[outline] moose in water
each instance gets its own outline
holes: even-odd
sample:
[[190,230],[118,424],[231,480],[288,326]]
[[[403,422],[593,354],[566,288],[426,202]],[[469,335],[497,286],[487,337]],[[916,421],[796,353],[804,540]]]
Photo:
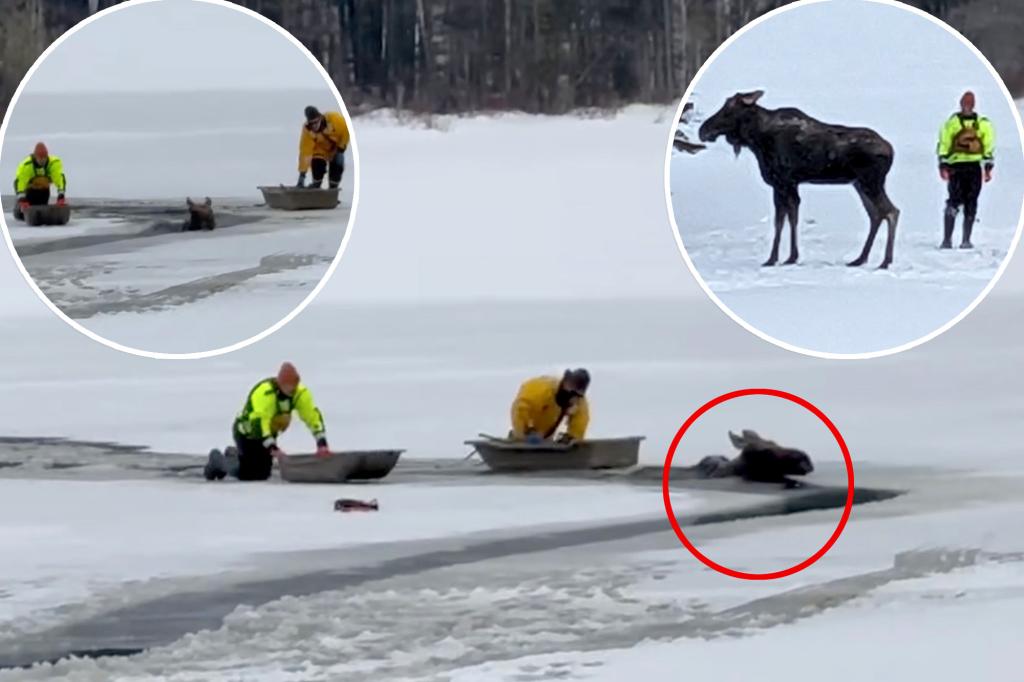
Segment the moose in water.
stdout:
[[206,197],[204,203],[196,202],[187,197],[188,216],[185,220],[182,226],[182,231],[196,231],[201,230],[210,231],[215,229],[215,219],[212,205],[212,201],[210,197]]
[[885,179],[894,161],[893,146],[873,130],[823,123],[795,108],[767,109],[758,105],[764,90],[733,94],[718,111],[701,125],[698,134],[702,142],[713,142],[723,135],[738,155],[743,147],[749,148],[756,157],[762,178],[773,189],[775,210],[773,246],[765,266],[775,265],[778,261],[782,231],[787,218],[790,225],[790,255],[784,264],[795,264],[799,257],[797,234],[800,198],[798,189],[800,184],[853,184],[870,219],[868,236],[860,255],[847,265],[860,266],[867,261],[878,230],[883,220],[887,223],[886,250],[880,268],[886,268],[892,263],[895,233],[900,212],[885,192]]
[[758,433],[752,430],[742,430],[739,435],[729,431],[730,442],[741,452],[731,460],[721,455],[710,455],[703,458],[696,466],[697,473],[704,478],[721,478],[737,476],[749,481],[771,483],[782,483],[792,486],[799,485],[787,477],[807,475],[815,469],[809,456],[801,450],[782,446],[775,442],[761,437]]

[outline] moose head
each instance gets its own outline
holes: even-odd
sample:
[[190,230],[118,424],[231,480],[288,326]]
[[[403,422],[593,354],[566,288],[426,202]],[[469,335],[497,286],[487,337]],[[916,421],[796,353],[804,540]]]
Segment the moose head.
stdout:
[[742,430],[740,436],[729,431],[729,438],[733,445],[741,451],[741,457],[749,461],[758,461],[763,466],[769,463],[772,473],[778,476],[800,476],[810,474],[814,469],[813,464],[810,458],[806,453],[799,449],[783,447],[773,441],[765,439],[752,430]]
[[192,230],[214,230],[215,222],[212,206],[212,201],[210,197],[206,197],[204,203],[194,202],[191,198],[187,198],[187,204],[189,213],[189,217],[187,221],[186,228]]
[[738,93],[727,99],[724,105],[701,125],[698,132],[700,140],[704,142],[714,142],[721,136],[725,136],[727,141],[733,146],[734,151],[738,156],[744,139],[744,132],[752,125],[756,110],[757,101],[764,95],[763,89],[746,93]]

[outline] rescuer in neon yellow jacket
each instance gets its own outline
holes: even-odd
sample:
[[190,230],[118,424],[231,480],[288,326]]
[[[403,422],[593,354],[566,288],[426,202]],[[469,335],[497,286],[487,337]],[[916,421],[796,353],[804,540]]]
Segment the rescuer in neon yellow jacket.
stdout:
[[14,218],[23,221],[25,212],[29,206],[45,205],[49,203],[52,185],[57,191],[57,205],[64,205],[65,199],[66,181],[61,158],[50,155],[45,144],[40,142],[35,145],[33,153],[24,159],[17,169],[14,184],[14,189],[17,196],[14,211]]
[[960,101],[960,110],[949,117],[940,129],[937,150],[941,178],[948,184],[948,195],[944,217],[944,228],[941,248],[952,248],[952,238],[958,213],[961,205],[964,209],[963,230],[960,248],[972,248],[971,236],[977,212],[977,204],[983,182],[991,181],[994,167],[996,138],[994,127],[989,119],[975,112],[975,95],[969,91],[964,93]]
[[285,362],[275,377],[263,380],[250,391],[232,429],[237,453],[212,451],[204,474],[207,479],[222,478],[229,473],[242,480],[267,480],[270,476],[274,457],[285,457],[277,442],[278,436],[290,426],[292,411],[296,412],[316,439],[318,456],[329,456],[324,420],[308,388],[302,382],[293,364]]
[[298,168],[299,174],[298,187],[306,187],[306,173],[312,169],[312,180],[311,187],[320,188],[325,174],[329,175],[329,188],[339,188],[344,170],[344,155],[350,140],[350,136],[347,124],[343,116],[337,112],[321,113],[316,107],[308,106],[304,111],[306,119],[300,135]]
[[581,440],[585,437],[589,421],[589,406],[585,395],[590,382],[589,374],[586,369],[567,370],[562,377],[543,376],[528,380],[522,384],[511,408],[512,429],[510,438],[535,444],[553,438],[563,421],[567,421],[566,432],[558,439],[563,442]]

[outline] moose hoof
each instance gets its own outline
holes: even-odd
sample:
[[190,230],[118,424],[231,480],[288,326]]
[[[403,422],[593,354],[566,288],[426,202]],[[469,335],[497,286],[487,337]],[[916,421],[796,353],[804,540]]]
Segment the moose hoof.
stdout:
[[855,260],[847,263],[847,266],[852,267],[857,267],[861,266],[865,263],[865,259],[859,259],[859,258]]
[[795,257],[790,257],[782,264],[787,265],[792,265],[797,264],[799,258]]
[[774,266],[778,263],[776,259],[770,259],[762,263],[762,267],[769,267]]
[[891,262],[889,261],[885,261],[879,265],[878,269],[883,270],[884,270],[888,269]]

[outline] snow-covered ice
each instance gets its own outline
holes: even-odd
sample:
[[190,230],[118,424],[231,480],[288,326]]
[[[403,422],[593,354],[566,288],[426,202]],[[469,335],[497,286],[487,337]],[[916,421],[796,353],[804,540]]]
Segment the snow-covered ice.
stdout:
[[[661,493],[657,489],[587,485],[445,485],[442,495],[428,487],[408,485],[366,485],[358,489],[359,497],[379,499],[384,514],[343,514],[331,512],[333,500],[341,492],[318,486],[193,485],[179,481],[0,480],[0,542],[4,549],[4,581],[0,603],[0,630],[26,631],[67,616],[73,604],[95,600],[110,606],[131,601],[125,589],[130,583],[136,599],[187,586],[197,577],[231,572],[232,579],[262,569],[303,571],[303,565],[288,561],[290,551],[336,549],[355,551],[368,544],[452,537],[487,531],[657,516],[662,513]],[[682,495],[673,503],[685,511],[688,501]],[[161,580],[186,578],[162,586]]]
[[[301,214],[252,208],[263,200],[257,186],[295,185],[298,175],[298,145],[306,105],[329,111],[344,110],[320,69],[279,31],[227,5],[199,2],[140,3],[106,14],[69,35],[37,68],[9,112],[0,157],[0,177],[13,178],[17,167],[39,140],[63,160],[73,221],[67,228],[37,229],[11,223],[12,196],[3,196],[4,218],[27,272],[55,306],[88,330],[122,346],[153,352],[176,354],[208,351],[241,343],[275,325],[309,297],[325,275],[346,234],[356,188],[355,143],[348,148],[339,209]],[[185,198],[213,197],[219,228],[212,234],[173,234],[186,216]],[[91,245],[67,241],[42,254],[41,242],[79,237],[97,238]],[[113,241],[98,238],[117,233],[136,238]]]
[[[657,465],[681,421],[702,403],[727,390],[762,385],[791,391],[816,403],[836,422],[851,447],[862,486],[889,481],[913,492],[894,501],[858,507],[837,546],[816,566],[786,580],[760,584],[726,579],[699,566],[669,531],[442,568],[237,610],[215,631],[193,634],[140,656],[0,672],[0,680],[404,680],[677,679],[682,669],[701,677],[744,679],[782,668],[791,679],[810,678],[793,660],[832,661],[844,641],[858,660],[831,668],[835,680],[896,677],[959,681],[973,661],[983,679],[999,680],[1012,663],[1013,608],[1020,608],[1020,539],[1013,521],[1022,513],[1018,432],[1024,401],[1011,377],[1021,358],[1017,320],[1024,319],[1024,268],[1016,262],[988,300],[959,326],[913,352],[867,362],[820,361],[766,345],[721,315],[685,272],[665,219],[659,181],[670,112],[637,107],[605,120],[516,116],[451,121],[448,130],[397,127],[391,120],[366,122],[362,226],[335,277],[305,312],[265,341],[226,356],[191,362],[153,362],[93,345],[47,314],[11,267],[0,267],[0,284],[12,294],[4,301],[3,435],[55,435],[149,445],[160,451],[200,454],[223,442],[246,389],[287,357],[298,364],[323,409],[335,447],[406,447],[408,457],[463,457],[462,441],[480,431],[501,432],[519,379],[580,364],[592,368],[593,435],[644,434],[643,461]],[[335,489],[171,481],[76,481],[65,480],[1,479],[4,547],[18,552],[17,589],[2,592],[0,612],[21,614],[11,629],[24,633],[179,588],[227,585],[253,571],[286,574],[372,556],[370,540],[470,541],[466,534],[533,537],[548,520],[599,524],[625,515],[660,513],[658,492],[600,484],[405,485]],[[837,511],[826,511],[695,528],[690,537],[717,561],[754,570],[794,563],[835,528]],[[751,427],[837,463],[821,429],[778,409],[711,423],[705,447],[719,449],[717,429]],[[332,498],[349,493],[381,499],[378,516],[351,517],[329,511]],[[476,162],[509,139],[522,143],[491,170],[497,183],[482,178]],[[214,512],[265,519],[266,527],[201,525]],[[120,543],[106,531],[147,526],[157,532]],[[312,445],[298,425],[283,440],[288,452]],[[339,523],[363,529],[324,543]],[[507,201],[512,179],[531,200]],[[77,543],[78,557],[61,554],[58,542]],[[449,220],[429,219],[445,206]],[[573,207],[555,209],[568,193]]]
[[[712,62],[695,85],[691,99],[704,117],[712,115],[734,92],[764,89],[760,105],[770,109],[793,106],[822,121],[873,128],[895,146],[895,161],[887,181],[888,194],[901,211],[893,266],[887,271],[876,270],[884,250],[885,226],[880,232],[868,265],[856,269],[844,265],[858,255],[867,235],[868,219],[855,192],[850,186],[801,186],[800,265],[761,268],[770,251],[774,211],[770,189],[761,178],[753,155],[746,149],[737,158],[723,138],[696,156],[675,152],[669,164],[672,209],[687,254],[706,285],[732,313],[773,339],[811,351],[845,354],[885,351],[918,340],[950,322],[975,301],[997,273],[1015,237],[1024,207],[1024,156],[1017,117],[995,79],[966,46],[929,20],[888,5],[864,2],[826,3],[805,6],[777,15],[744,33]],[[976,92],[980,114],[990,117],[997,131],[996,178],[982,190],[973,251],[939,251],[945,187],[938,177],[935,149],[939,126],[957,107],[960,94],[968,88]],[[789,227],[783,231],[781,259],[789,253]],[[849,26],[872,25],[871,32],[851,34]]]
[[[338,252],[351,215],[355,173],[350,152],[339,208],[334,210],[286,213],[257,206],[263,201],[256,185],[294,183],[299,123],[304,103],[323,100],[325,92],[197,94],[217,109],[235,108],[251,113],[263,127],[242,126],[217,132],[188,126],[202,125],[183,95],[26,95],[14,109],[0,164],[0,172],[12,173],[29,141],[43,136],[65,160],[69,177],[82,180],[69,185],[69,196],[79,207],[71,224],[58,228],[30,228],[5,219],[25,269],[52,303],[87,329],[121,345],[154,352],[189,353],[225,347],[255,336],[287,316],[314,291]],[[142,118],[147,124],[118,142],[143,149],[162,160],[150,173],[117,174],[108,164],[132,157],[127,149],[107,155],[97,144],[111,144],[99,123],[127,102],[154,112]],[[211,233],[183,233],[174,231],[186,217],[185,197],[212,196],[220,228]],[[70,121],[53,113],[71,108],[88,113]],[[197,164],[195,159],[231,158],[231,164]],[[209,324],[209,320],[231,318],[231,323]]]

